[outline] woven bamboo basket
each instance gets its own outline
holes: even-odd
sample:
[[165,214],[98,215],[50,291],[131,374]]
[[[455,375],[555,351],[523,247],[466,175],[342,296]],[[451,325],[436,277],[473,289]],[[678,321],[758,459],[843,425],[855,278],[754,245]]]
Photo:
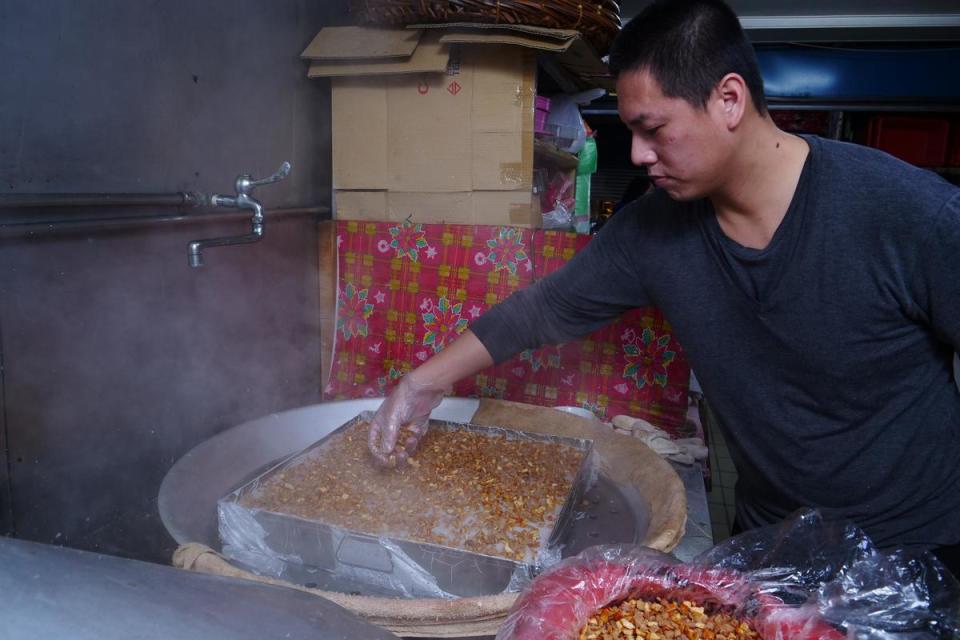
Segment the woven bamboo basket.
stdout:
[[618,2],[611,0],[418,0],[351,0],[352,11],[359,21],[369,24],[388,26],[403,26],[422,23],[474,23],[516,25],[520,24],[551,28],[578,30],[591,43],[600,55],[606,54],[621,25]]

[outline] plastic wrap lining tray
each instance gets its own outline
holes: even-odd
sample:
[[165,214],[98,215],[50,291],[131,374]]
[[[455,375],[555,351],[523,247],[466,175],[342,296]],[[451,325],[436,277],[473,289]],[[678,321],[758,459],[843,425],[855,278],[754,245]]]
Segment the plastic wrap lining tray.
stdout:
[[[259,573],[310,586],[369,595],[386,595],[412,597],[463,597],[496,593],[521,586],[545,565],[557,560],[571,527],[576,507],[596,476],[592,440],[524,432],[496,427],[431,420],[430,431],[464,431],[517,440],[557,444],[571,448],[582,453],[578,468],[548,537],[546,546],[533,561],[526,557],[523,561],[381,534],[373,534],[320,521],[242,504],[244,497],[252,495],[284,472],[309,459],[311,454],[347,430],[362,428],[363,416],[358,416],[307,448],[271,466],[218,502],[219,529],[225,555]],[[426,437],[420,447],[428,446]]]

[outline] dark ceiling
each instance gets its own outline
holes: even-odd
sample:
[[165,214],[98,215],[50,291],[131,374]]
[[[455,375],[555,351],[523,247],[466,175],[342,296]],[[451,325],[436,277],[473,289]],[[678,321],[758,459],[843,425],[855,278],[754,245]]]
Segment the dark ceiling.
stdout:
[[[756,42],[823,41],[960,41],[960,4],[955,0],[807,0],[803,3],[756,0],[727,0],[740,17],[750,37]],[[620,0],[621,14],[625,21],[636,15],[651,0]]]

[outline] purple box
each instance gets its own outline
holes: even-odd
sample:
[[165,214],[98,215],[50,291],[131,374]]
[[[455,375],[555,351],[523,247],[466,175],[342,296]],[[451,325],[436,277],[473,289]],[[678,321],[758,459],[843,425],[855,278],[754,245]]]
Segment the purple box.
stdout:
[[542,96],[536,96],[535,103],[535,114],[534,129],[535,133],[545,133],[546,129],[545,125],[550,108],[550,99]]
[[545,126],[548,113],[540,110],[536,110],[535,113],[534,129],[535,133],[545,133],[546,131]]

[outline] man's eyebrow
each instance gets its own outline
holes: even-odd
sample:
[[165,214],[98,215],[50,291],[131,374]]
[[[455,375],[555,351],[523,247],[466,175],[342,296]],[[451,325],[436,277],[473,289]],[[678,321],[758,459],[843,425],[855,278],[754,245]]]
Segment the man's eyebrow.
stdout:
[[644,125],[648,121],[654,119],[653,115],[645,113],[641,113],[636,115],[624,123],[628,126],[636,125],[640,126]]

